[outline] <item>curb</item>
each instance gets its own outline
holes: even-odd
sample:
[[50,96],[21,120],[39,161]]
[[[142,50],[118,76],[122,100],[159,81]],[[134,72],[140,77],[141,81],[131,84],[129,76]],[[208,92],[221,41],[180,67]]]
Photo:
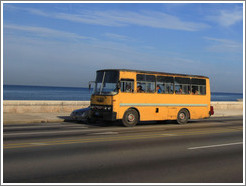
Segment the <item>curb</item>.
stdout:
[[65,119],[37,119],[35,120],[26,120],[18,121],[20,120],[14,121],[16,120],[10,121],[3,121],[3,125],[14,124],[27,124],[42,123],[51,123],[64,122]]
[[236,114],[232,115],[222,114],[220,115],[215,115],[211,116],[211,118],[218,117],[228,117],[239,116],[243,116],[243,114]]

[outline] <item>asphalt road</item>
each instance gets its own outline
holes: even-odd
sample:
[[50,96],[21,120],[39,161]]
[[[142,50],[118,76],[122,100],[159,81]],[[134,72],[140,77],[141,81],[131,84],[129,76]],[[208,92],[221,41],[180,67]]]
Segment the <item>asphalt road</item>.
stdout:
[[197,120],[185,125],[179,125],[172,122],[146,122],[133,128],[128,128],[122,127],[117,123],[104,124],[100,123],[90,125],[88,124],[68,122],[48,124],[8,125],[3,128],[4,131],[3,136],[4,140],[3,151],[3,182],[6,183],[243,183],[243,117],[229,117],[227,118],[211,118],[207,120]]

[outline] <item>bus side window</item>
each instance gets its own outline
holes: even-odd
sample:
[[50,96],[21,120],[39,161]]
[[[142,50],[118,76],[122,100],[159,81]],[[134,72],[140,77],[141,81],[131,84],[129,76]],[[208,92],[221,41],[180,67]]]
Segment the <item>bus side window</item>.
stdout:
[[196,85],[192,85],[192,95],[198,95],[199,94],[198,91],[198,86]]
[[161,82],[157,82],[157,87],[156,85],[157,91],[156,89],[157,93],[165,93],[166,91],[165,84]]
[[201,95],[206,95],[206,85],[202,85],[201,87],[200,85],[200,91]]
[[134,92],[134,81],[133,80],[121,79],[121,92],[126,92],[131,93],[129,92]]
[[157,85],[159,85],[161,90],[161,93],[169,94],[173,94],[173,77],[165,76],[157,76]]
[[144,93],[146,89],[146,84],[143,82],[137,82],[137,93]]
[[190,94],[190,78],[187,78],[175,77],[175,93],[178,94]]
[[196,79],[192,78],[191,81],[192,94],[195,95],[206,95],[206,80],[204,79]]
[[165,93],[173,94],[174,92],[173,87],[173,83],[169,83],[165,86],[167,87],[167,92]]
[[142,93],[144,92],[149,93],[154,93],[155,91],[155,82],[156,80],[154,75],[153,75],[137,74],[137,92]]

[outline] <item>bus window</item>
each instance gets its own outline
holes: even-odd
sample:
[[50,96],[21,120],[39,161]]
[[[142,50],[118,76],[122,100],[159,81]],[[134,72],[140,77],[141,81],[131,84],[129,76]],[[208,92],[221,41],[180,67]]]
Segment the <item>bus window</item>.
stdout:
[[159,93],[172,94],[173,94],[173,77],[163,76],[157,76],[157,85],[159,85],[161,92]]
[[206,80],[204,79],[196,79],[192,78],[191,81],[192,94],[195,95],[206,95]]
[[166,83],[167,93],[172,94],[173,94],[174,90],[173,89],[173,83],[168,83],[167,85]]
[[96,81],[95,83],[94,94],[107,95],[117,94],[118,92],[118,90],[116,88],[118,80],[119,74],[119,72],[117,71],[97,71]]
[[137,74],[137,85],[138,89],[137,92],[139,92],[154,93],[155,91],[155,76],[153,75]]
[[190,94],[190,78],[185,78],[175,77],[175,93],[178,94]]
[[132,92],[134,91],[134,80],[130,79],[121,79],[121,92],[129,92],[127,93]]
[[204,86],[200,86],[200,91],[201,95],[206,95],[206,85]]

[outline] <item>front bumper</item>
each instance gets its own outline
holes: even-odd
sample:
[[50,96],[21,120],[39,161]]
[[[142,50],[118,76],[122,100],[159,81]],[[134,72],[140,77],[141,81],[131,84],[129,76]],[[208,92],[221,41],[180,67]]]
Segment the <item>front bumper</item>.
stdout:
[[116,119],[116,112],[101,111],[99,110],[91,110],[90,113],[90,117],[97,120],[113,121],[117,120]]

